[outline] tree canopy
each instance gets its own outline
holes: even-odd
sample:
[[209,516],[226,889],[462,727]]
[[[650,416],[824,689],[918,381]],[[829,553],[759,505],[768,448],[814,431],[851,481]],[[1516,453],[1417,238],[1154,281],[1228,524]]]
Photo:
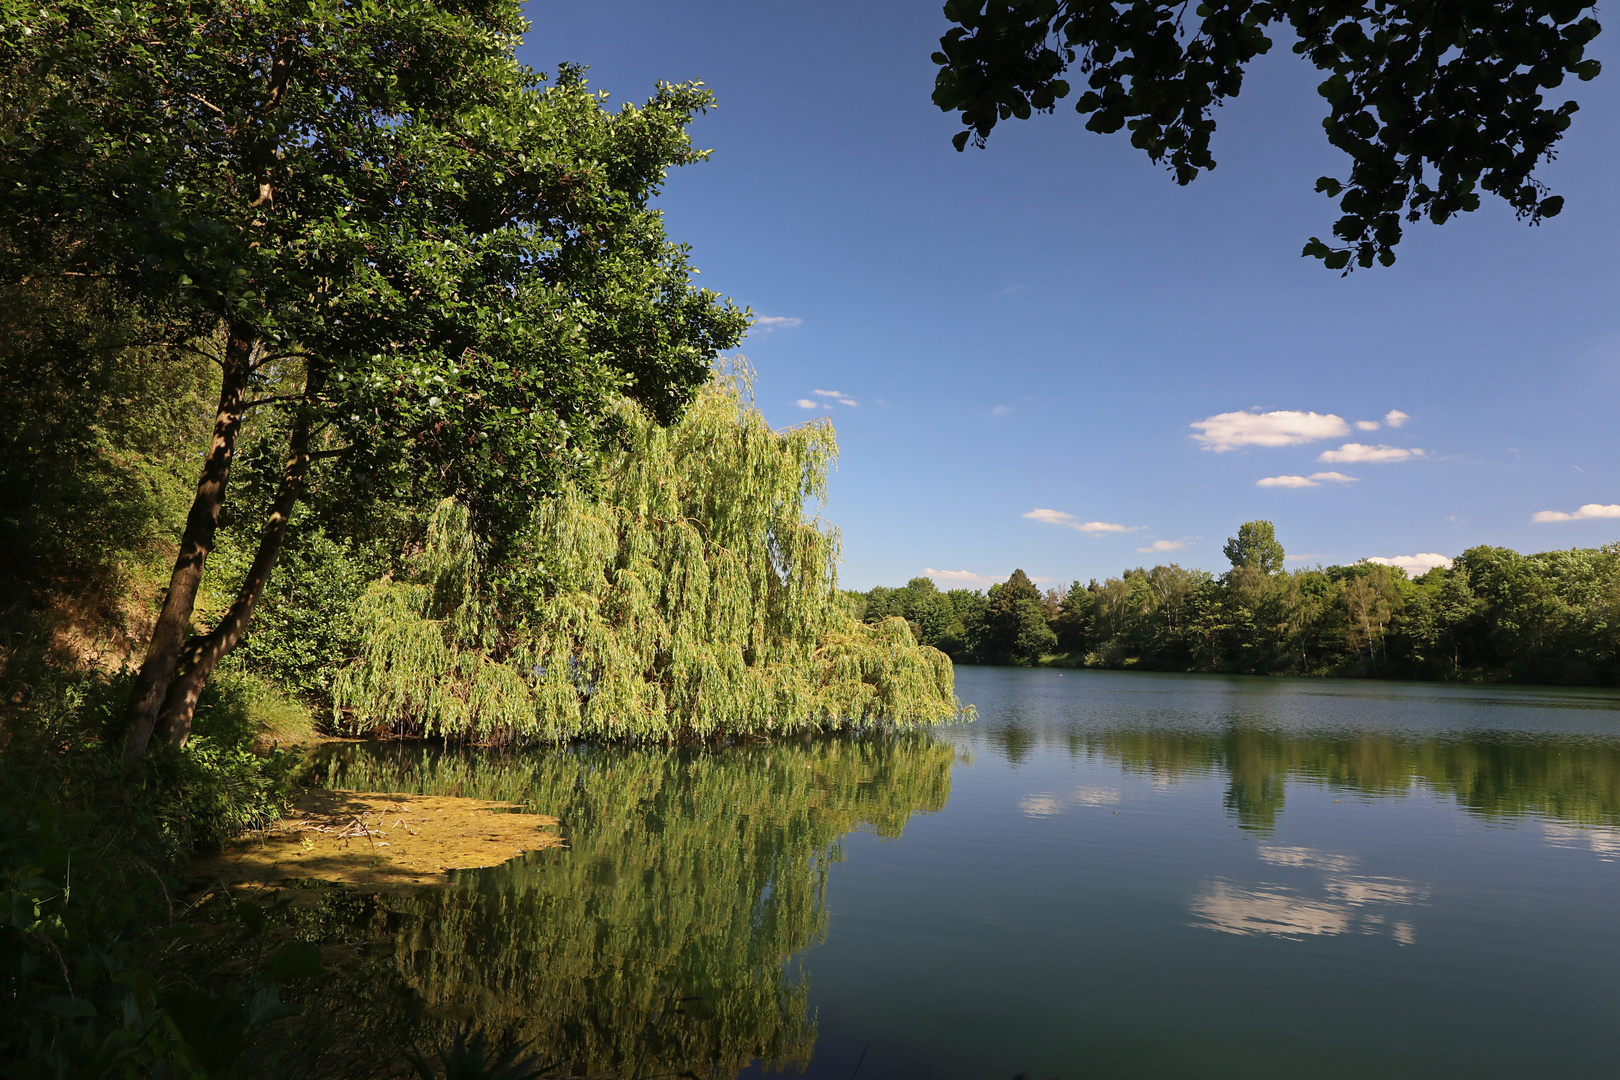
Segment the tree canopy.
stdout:
[[1481,192],[1497,195],[1532,225],[1559,213],[1564,201],[1533,176],[1537,164],[1551,158],[1579,105],[1573,100],[1551,103],[1544,96],[1571,75],[1584,82],[1599,75],[1600,63],[1584,53],[1601,28],[1585,0],[1467,0],[1445,5],[1415,0],[1205,0],[1188,16],[1188,5],[1170,0],[947,0],[944,11],[954,25],[941,39],[933,101],[944,111],[958,111],[966,128],[953,138],[957,149],[984,142],[999,121],[1050,111],[1071,94],[1070,72],[1084,82],[1074,106],[1095,133],[1129,130],[1132,144],[1166,166],[1182,186],[1216,165],[1211,149],[1215,108],[1240,93],[1246,67],[1274,45],[1269,28],[1283,26],[1295,51],[1328,76],[1317,89],[1329,106],[1323,125],[1330,143],[1351,157],[1347,178],[1321,177],[1315,189],[1340,201],[1332,242],[1312,237],[1302,251],[1334,270],[1393,263],[1403,221],[1440,223],[1481,206]]
[[1237,537],[1229,538],[1223,548],[1223,553],[1235,569],[1255,569],[1268,574],[1276,574],[1284,568],[1285,550],[1275,537],[1275,530],[1273,522],[1258,520],[1241,524]]
[[957,715],[949,658],[916,642],[905,621],[895,617],[864,626],[853,616],[836,587],[837,533],[803,507],[825,495],[826,470],[837,452],[832,429],[823,420],[775,433],[752,405],[748,370],[721,372],[677,424],[665,428],[633,402],[624,405],[624,446],[607,458],[596,486],[570,485],[556,498],[536,505],[527,545],[503,566],[486,561],[486,546],[467,526],[466,508],[448,500],[440,507],[412,580],[378,582],[359,607],[363,641],[355,664],[340,674],[334,696],[344,730],[424,732],[502,741],[588,737],[663,741],[728,733],[779,734],[848,726],[908,727]]
[[[1103,581],[1074,582],[1062,593],[1050,588],[1035,606],[1027,598],[1018,605],[1033,616],[1042,611],[1049,637],[1037,642],[1030,622],[1019,623],[1021,638],[991,616],[996,597],[965,589],[939,595],[933,588],[875,589],[864,595],[866,619],[906,617],[920,641],[946,651],[958,662],[1272,674],[1357,676],[1589,685],[1620,685],[1620,545],[1530,554],[1479,545],[1412,580],[1401,569],[1369,562],[1286,571],[1268,522],[1249,522],[1227,546],[1233,569],[1220,576],[1174,564],[1133,568]],[[951,610],[955,620],[940,630],[937,609]]]
[[[214,434],[128,717],[131,756],[139,756],[154,729],[181,743],[208,673],[240,640],[279,556],[294,509],[323,474],[360,499],[458,497],[490,535],[505,535],[529,518],[529,503],[591,468],[624,396],[667,423],[691,400],[718,352],[738,341],[747,316],[691,282],[686,249],[667,240],[651,203],[668,168],[701,160],[685,127],[712,99],[700,85],[662,86],[645,107],[609,112],[573,68],[550,86],[512,57],[524,24],[512,0],[377,5],[237,0],[76,0],[43,7],[7,5],[0,47],[0,191],[0,274],[8,284],[96,280],[153,324],[155,344],[214,355],[222,372]],[[213,545],[242,424],[251,411],[272,411],[285,465],[262,506],[263,536],[232,604],[209,633],[186,640],[199,583]]]

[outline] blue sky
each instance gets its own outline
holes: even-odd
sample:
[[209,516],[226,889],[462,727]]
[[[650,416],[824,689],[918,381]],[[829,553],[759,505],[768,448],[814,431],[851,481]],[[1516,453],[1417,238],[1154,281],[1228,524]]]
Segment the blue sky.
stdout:
[[[1348,171],[1322,135],[1318,72],[1281,46],[1252,69],[1239,100],[1220,111],[1215,170],[1182,189],[1121,137],[1090,134],[1072,109],[997,128],[986,151],[954,152],[955,120],[931,106],[932,51],[946,26],[938,2],[683,3],[531,2],[523,60],[541,69],[578,61],[615,102],[646,99],[656,81],[704,80],[720,102],[693,130],[713,159],[673,174],[662,201],[671,237],[690,244],[703,283],[764,316],[741,349],[758,370],[757,404],[778,427],[830,413],[843,449],[825,515],[844,531],[846,588],[895,585],[932,570],[943,585],[983,585],[1018,568],[1060,584],[1161,562],[1223,570],[1222,545],[1246,519],[1269,518],[1296,564],[1459,552],[1480,542],[1536,551],[1620,540],[1620,519],[1578,510],[1620,504],[1620,82],[1616,30],[1598,38],[1605,75],[1561,89],[1583,105],[1557,159],[1538,175],[1568,200],[1561,217],[1529,229],[1497,201],[1442,227],[1411,226],[1394,267],[1339,276],[1298,255],[1308,236],[1329,234],[1336,207],[1311,189],[1317,176]],[[1315,413],[1257,421],[1223,413]]]

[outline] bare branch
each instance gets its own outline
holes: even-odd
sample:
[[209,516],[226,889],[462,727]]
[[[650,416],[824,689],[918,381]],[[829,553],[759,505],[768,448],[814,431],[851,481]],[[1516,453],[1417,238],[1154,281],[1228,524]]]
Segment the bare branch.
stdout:
[[226,115],[222,109],[198,95],[194,93],[187,92],[186,96],[212,110],[222,116]]
[[303,400],[303,394],[292,394],[290,395],[273,395],[255,399],[244,404],[241,410],[245,412],[259,406],[284,402],[293,402]]

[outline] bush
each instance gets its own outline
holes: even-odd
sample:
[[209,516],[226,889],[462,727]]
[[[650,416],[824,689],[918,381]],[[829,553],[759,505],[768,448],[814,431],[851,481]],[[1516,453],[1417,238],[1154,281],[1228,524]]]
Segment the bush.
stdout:
[[[300,530],[292,537],[254,614],[249,631],[231,657],[242,669],[269,681],[291,696],[325,714],[330,713],[332,680],[336,671],[360,650],[360,633],[353,613],[356,602],[371,583],[388,569],[383,559],[368,555],[351,542],[335,540],[312,528]],[[210,564],[211,574],[225,580],[239,580],[252,554],[232,539]]]
[[218,1075],[221,1050],[202,1031],[223,1031],[228,1041],[247,1036],[287,1013],[273,1010],[277,966],[256,964],[247,986],[209,976],[204,989],[173,953],[186,928],[176,926],[175,891],[165,878],[193,855],[279,815],[288,793],[295,755],[276,749],[263,757],[252,750],[269,691],[252,678],[236,673],[215,683],[199,709],[197,735],[183,751],[164,746],[135,766],[123,763],[119,724],[131,679],[128,672],[109,677],[27,664],[35,677],[17,688],[9,742],[0,758],[0,1053],[17,1076],[106,1077],[149,1074],[160,1060],[176,1075]]

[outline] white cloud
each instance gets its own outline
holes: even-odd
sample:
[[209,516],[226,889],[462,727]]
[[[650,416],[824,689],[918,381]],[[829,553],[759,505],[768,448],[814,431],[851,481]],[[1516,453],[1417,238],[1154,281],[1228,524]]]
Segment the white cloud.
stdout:
[[1409,415],[1399,410],[1392,410],[1384,416],[1384,422],[1393,428],[1400,428],[1410,418]]
[[822,409],[830,407],[826,403],[813,401],[815,400],[801,398],[796,400],[794,404],[801,408],[808,409]]
[[798,317],[774,316],[758,316],[751,325],[763,331],[771,331],[775,329],[796,327],[802,324],[803,320]]
[[1180,550],[1186,548],[1189,542],[1184,540],[1170,540],[1160,539],[1153,542],[1150,546],[1136,548],[1139,553],[1166,552]]
[[1074,515],[1051,509],[1038,508],[1021,515],[1025,518],[1070,528],[1093,535],[1104,533],[1126,533],[1142,530],[1144,526],[1129,527],[1121,524],[1097,521],[1081,522]]
[[1221,452],[1248,445],[1275,447],[1293,445],[1349,434],[1350,428],[1338,415],[1296,411],[1232,412],[1218,414],[1188,425],[1199,432],[1192,437],[1209,450]]
[[816,395],[832,399],[842,404],[850,406],[857,406],[858,402],[848,395],[836,390],[828,390],[816,389],[812,392]]
[[1584,505],[1572,513],[1553,511],[1543,511],[1535,513],[1532,517],[1532,522],[1545,523],[1578,520],[1609,518],[1620,518],[1620,504],[1593,504]]
[[1356,421],[1354,426],[1359,430],[1366,431],[1372,431],[1377,430],[1383,425],[1378,421],[1372,421],[1363,420]]
[[1416,578],[1436,567],[1444,567],[1448,569],[1453,565],[1453,559],[1434,553],[1421,553],[1412,555],[1389,557],[1369,557],[1365,561],[1373,564],[1403,568],[1410,578]]
[[964,570],[939,570],[932,568],[925,568],[925,575],[938,581],[961,586],[986,587],[1006,579],[1006,575],[993,577]]
[[1317,460],[1327,463],[1383,463],[1408,460],[1425,457],[1427,453],[1420,449],[1412,449],[1380,445],[1376,446],[1356,443],[1346,443],[1336,450],[1326,451],[1319,455]]
[[1356,482],[1357,478],[1335,471],[1313,473],[1309,476],[1293,475],[1285,475],[1263,478],[1256,482],[1257,486],[1267,487],[1300,488],[1321,486],[1322,481],[1341,483]]
[[997,405],[991,411],[991,415],[997,417],[1004,417],[1011,414],[1014,410],[1012,406],[1006,405]]

